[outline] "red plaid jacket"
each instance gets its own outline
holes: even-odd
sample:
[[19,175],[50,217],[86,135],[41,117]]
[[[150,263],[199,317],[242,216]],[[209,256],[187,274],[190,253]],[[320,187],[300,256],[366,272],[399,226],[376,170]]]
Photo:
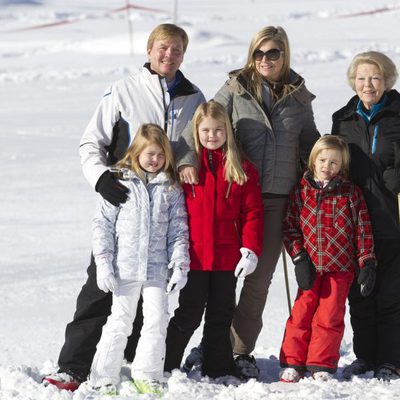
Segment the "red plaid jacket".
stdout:
[[302,251],[306,250],[317,270],[321,272],[353,271],[363,267],[366,261],[375,261],[375,256],[373,246],[373,239],[370,219],[361,190],[352,183],[339,176],[333,178],[325,188],[319,188],[308,171],[303,177],[300,184],[296,185],[291,192],[287,212],[283,225],[283,237],[285,246],[292,259]]

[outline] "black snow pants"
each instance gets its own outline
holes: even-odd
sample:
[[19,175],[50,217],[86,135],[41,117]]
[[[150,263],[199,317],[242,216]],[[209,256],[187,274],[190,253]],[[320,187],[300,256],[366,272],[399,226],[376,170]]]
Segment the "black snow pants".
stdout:
[[188,281],[185,287],[180,291],[179,300],[179,305],[169,323],[166,342],[166,354],[164,370],[169,372],[176,368],[179,369],[185,349],[192,335],[201,323],[203,314],[205,309],[203,336],[202,342],[203,348],[203,355],[202,374],[213,378],[221,376],[234,374],[234,365],[232,347],[230,339],[230,331],[235,305],[235,298],[236,278],[233,271],[199,271],[191,270],[188,275]]
[[[80,381],[85,381],[88,377],[95,352],[102,333],[102,328],[111,312],[112,294],[103,292],[98,288],[96,280],[96,268],[93,256],[91,256],[91,263],[87,270],[88,277],[86,282],[83,286],[77,300],[76,310],[72,321],[67,325],[65,333],[65,341],[60,353],[58,362],[59,368],[59,372],[66,372],[73,376]],[[129,338],[125,352],[125,358],[129,361],[133,361],[143,322],[142,305],[141,299],[138,305],[137,315],[133,325],[133,331]]]
[[375,251],[378,263],[376,285],[372,294],[366,298],[361,297],[360,288],[355,279],[349,293],[350,314],[353,331],[353,346],[356,356],[367,361],[376,367],[384,363],[389,363],[400,369],[400,244],[398,240],[375,240]]

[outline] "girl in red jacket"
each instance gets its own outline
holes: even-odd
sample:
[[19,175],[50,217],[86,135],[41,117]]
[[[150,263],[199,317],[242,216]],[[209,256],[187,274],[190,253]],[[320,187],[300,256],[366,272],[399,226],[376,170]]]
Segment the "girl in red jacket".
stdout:
[[191,265],[186,287],[179,294],[179,305],[168,326],[165,371],[170,371],[180,366],[184,351],[193,333],[200,324],[205,309],[203,338],[202,342],[203,350],[202,374],[213,377],[235,374],[230,336],[230,327],[235,306],[236,277],[242,278],[254,271],[262,249],[263,229],[263,207],[257,171],[248,161],[243,160],[236,146],[229,118],[223,106],[215,101],[200,104],[193,118],[193,133],[199,165],[199,183],[195,185],[183,184],[188,214]]
[[350,156],[347,145],[341,138],[331,135],[325,135],[316,142],[310,154],[307,171],[300,182],[291,192],[288,209],[283,228],[285,246],[295,265],[295,274],[299,288],[291,315],[287,322],[280,355],[280,362],[283,369],[280,380],[286,382],[298,382],[308,370],[316,380],[329,380],[336,371],[340,346],[344,331],[345,302],[355,273],[360,269],[358,279],[363,295],[367,296],[374,287],[376,262],[373,247],[372,231],[369,216],[363,196],[359,188],[347,180]]

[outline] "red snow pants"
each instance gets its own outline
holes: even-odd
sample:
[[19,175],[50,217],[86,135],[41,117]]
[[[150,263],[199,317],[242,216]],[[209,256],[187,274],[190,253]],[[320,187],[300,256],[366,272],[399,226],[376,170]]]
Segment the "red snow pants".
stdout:
[[289,318],[287,322],[280,354],[281,367],[292,367],[299,370],[308,370],[312,372],[321,371],[336,372],[339,358],[339,350],[344,331],[345,306],[348,293],[354,276],[354,272],[332,272],[328,273],[318,273],[312,288],[308,290],[299,290]]

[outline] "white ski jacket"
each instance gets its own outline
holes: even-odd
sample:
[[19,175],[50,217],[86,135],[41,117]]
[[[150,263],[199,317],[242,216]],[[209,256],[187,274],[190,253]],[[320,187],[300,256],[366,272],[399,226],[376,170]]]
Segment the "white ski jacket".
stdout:
[[206,100],[198,88],[186,79],[180,71],[176,72],[179,82],[170,95],[165,78],[151,72],[147,63],[141,71],[126,78],[116,82],[108,88],[90,121],[80,141],[80,157],[84,175],[94,189],[100,176],[107,170],[107,166],[115,164],[123,156],[140,126],[144,123],[154,123],[160,125],[167,133],[173,148],[178,140],[185,126],[191,119],[198,105]]
[[132,171],[123,168],[124,178],[121,182],[130,190],[127,202],[116,207],[102,198],[92,223],[93,237],[93,253],[97,267],[105,263],[112,265],[117,278],[136,281],[152,280],[166,282],[168,275],[168,266],[188,271],[190,262],[188,249],[189,245],[186,207],[182,189],[176,185],[172,185],[164,172],[160,172],[147,185]]

